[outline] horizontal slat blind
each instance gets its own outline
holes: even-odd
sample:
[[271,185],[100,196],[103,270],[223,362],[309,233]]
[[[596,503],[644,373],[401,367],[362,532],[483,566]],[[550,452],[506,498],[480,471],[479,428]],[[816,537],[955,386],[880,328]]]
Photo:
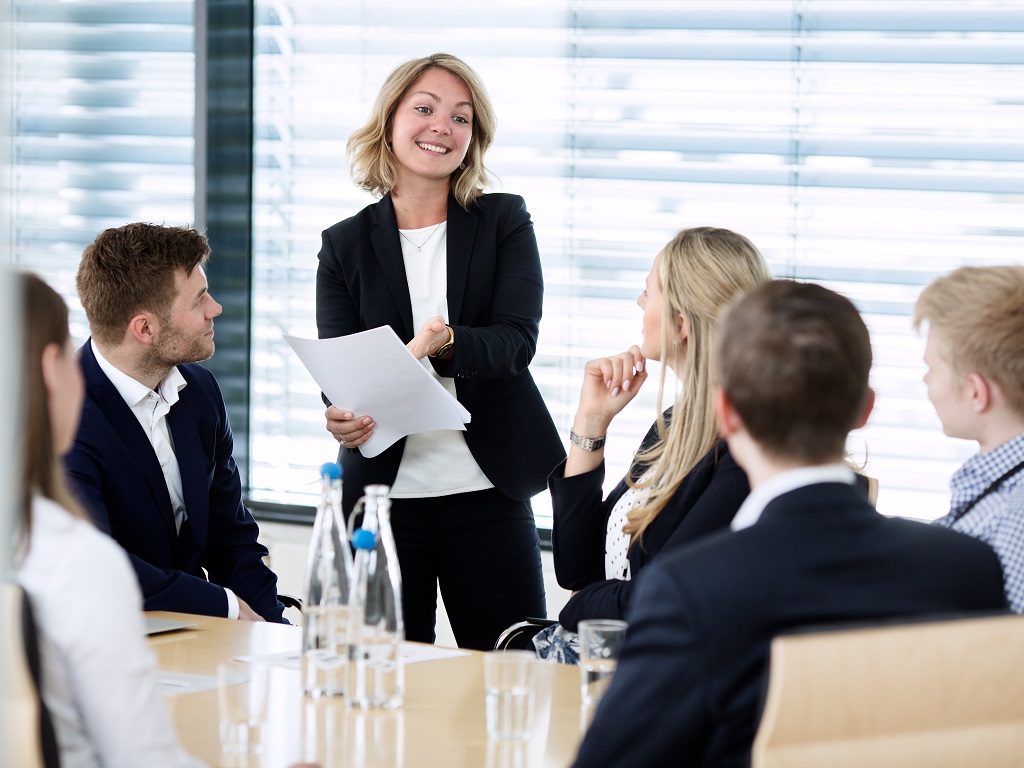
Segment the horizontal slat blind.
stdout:
[[173,224],[191,223],[194,218],[194,129],[195,95],[193,0],[74,2],[33,1],[13,3],[12,48],[13,129],[11,221],[14,245],[11,262],[36,271],[60,290],[72,306],[72,332],[79,343],[89,334],[84,316],[78,308],[73,278],[83,249],[102,229],[137,220]]
[[[1024,262],[1024,2],[834,2],[803,0],[748,2],[454,2],[427,10],[420,3],[258,0],[256,69],[257,139],[253,441],[253,487],[269,497],[303,492],[335,447],[325,432],[317,388],[280,339],[281,332],[315,336],[313,293],[320,231],[370,202],[351,183],[344,154],[345,138],[364,119],[385,75],[400,61],[442,49],[460,55],[480,72],[496,104],[500,131],[488,159],[502,190],[523,194],[535,220],[548,285],[540,348],[532,369],[564,434],[575,409],[582,365],[593,356],[620,350],[639,339],[640,311],[633,303],[656,251],[681,227],[710,224],[742,231],[761,247],[778,275],[820,281],[849,295],[864,312],[874,337],[878,406],[869,426],[854,436],[849,447],[881,481],[880,507],[887,513],[934,517],[946,509],[948,477],[973,447],[943,437],[920,382],[922,341],[909,329],[912,304],[924,283],[959,264]],[[620,477],[654,413],[654,380],[614,425],[608,456],[609,484]]]

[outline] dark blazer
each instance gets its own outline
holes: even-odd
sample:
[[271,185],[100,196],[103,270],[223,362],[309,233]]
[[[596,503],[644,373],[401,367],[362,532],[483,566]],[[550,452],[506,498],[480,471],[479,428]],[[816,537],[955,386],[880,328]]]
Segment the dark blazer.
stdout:
[[[456,335],[452,360],[429,359],[439,375],[455,379],[458,400],[472,413],[465,435],[469,448],[483,472],[502,494],[524,502],[544,489],[547,473],[565,457],[564,447],[528,368],[535,354],[543,299],[543,278],[533,225],[522,197],[504,194],[484,195],[466,210],[449,196],[447,234],[447,284],[448,322]],[[415,336],[410,297],[394,206],[389,196],[323,231],[317,278],[316,314],[319,338],[334,338],[389,324],[405,344]],[[404,438],[374,459],[365,458],[356,450],[341,450],[347,510],[370,483],[393,484],[405,445]]]
[[227,599],[222,587],[228,587],[268,621],[282,621],[283,606],[277,601],[277,576],[262,562],[268,551],[258,543],[258,526],[242,502],[239,474],[232,457],[233,441],[221,391],[213,375],[198,363],[177,366],[187,383],[167,417],[181,476],[187,519],[178,537],[165,479],[150,441],[131,410],[98,364],[89,341],[79,350],[87,393],[75,443],[64,462],[74,491],[100,529],[112,536],[127,552],[138,577],[146,610],[165,610],[226,617]]
[[[559,614],[559,623],[574,632],[579,620],[590,618],[623,618],[638,574],[658,556],[685,545],[707,534],[727,527],[750,490],[746,474],[734,461],[725,442],[721,441],[697,463],[644,534],[642,545],[634,545],[629,552],[631,580],[605,579],[605,548],[607,524],[612,509],[628,487],[624,478],[602,502],[604,464],[585,474],[564,478],[564,462],[548,477],[553,509],[552,543],[556,576],[561,587],[575,592]],[[648,447],[658,438],[656,423],[644,439],[641,449]]]
[[758,523],[741,531],[716,534],[666,556],[642,574],[628,614],[629,628],[617,671],[581,747],[577,766],[743,766],[749,763],[771,640],[775,635],[806,626],[875,621],[974,611],[1000,611],[1006,608],[1000,564],[992,550],[981,541],[915,521],[883,517],[870,506],[859,488],[835,482],[800,488],[770,501]]

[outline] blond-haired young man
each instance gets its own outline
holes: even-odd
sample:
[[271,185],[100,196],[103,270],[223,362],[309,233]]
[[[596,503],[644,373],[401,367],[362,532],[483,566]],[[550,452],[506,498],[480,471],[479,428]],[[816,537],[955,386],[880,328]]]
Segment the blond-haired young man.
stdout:
[[924,378],[930,399],[942,423],[946,435],[978,442],[979,451],[952,476],[950,512],[935,523],[984,540],[996,551],[1003,567],[1007,600],[1015,612],[1024,614],[1024,266],[963,267],[935,280],[919,295],[914,314],[915,329],[927,324],[925,360],[928,369]]

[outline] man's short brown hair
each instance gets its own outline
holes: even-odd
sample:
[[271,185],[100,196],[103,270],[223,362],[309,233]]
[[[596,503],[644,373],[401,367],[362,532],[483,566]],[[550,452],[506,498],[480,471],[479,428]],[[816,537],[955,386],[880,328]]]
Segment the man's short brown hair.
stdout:
[[778,279],[754,289],[726,313],[719,338],[719,382],[752,438],[769,456],[816,464],[842,459],[847,435],[858,423],[870,394],[868,379],[872,361],[869,333],[858,311],[849,300],[819,285]]
[[926,322],[940,335],[939,352],[959,376],[976,373],[996,383],[1006,398],[1008,405],[1017,413],[1024,414],[1024,265],[1007,265],[984,267],[962,267],[935,280],[922,291],[916,303],[913,322],[916,329]]
[[210,251],[206,236],[191,228],[139,223],[134,223],[102,231],[85,250],[76,277],[77,290],[88,319],[92,335],[100,342],[114,344],[120,342],[132,317],[142,311],[149,311],[166,318],[176,295],[175,272],[181,267],[189,277],[195,268],[207,261]]

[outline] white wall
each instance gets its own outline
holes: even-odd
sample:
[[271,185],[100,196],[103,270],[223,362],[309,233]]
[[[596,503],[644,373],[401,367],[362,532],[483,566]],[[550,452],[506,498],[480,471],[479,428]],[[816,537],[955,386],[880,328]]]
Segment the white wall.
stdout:
[[[269,564],[279,578],[279,591],[302,597],[304,585],[307,550],[312,526],[260,522],[260,540],[270,551]],[[542,551],[542,560],[547,598],[548,616],[555,618],[571,594],[557,585],[554,573],[551,551]],[[437,644],[452,647],[457,646],[439,594],[438,597]]]

